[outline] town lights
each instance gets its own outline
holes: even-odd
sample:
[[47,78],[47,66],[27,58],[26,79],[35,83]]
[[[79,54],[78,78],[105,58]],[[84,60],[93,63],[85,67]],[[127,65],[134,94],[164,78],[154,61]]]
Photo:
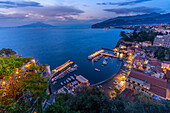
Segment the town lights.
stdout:
[[2,85],[5,85],[7,83],[4,81],[3,80]]
[[32,59],[31,62],[34,63],[35,63],[35,59]]

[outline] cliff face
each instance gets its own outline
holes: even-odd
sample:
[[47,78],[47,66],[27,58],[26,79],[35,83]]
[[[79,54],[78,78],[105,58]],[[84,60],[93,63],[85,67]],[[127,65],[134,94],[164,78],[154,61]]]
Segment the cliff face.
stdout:
[[140,25],[145,24],[155,24],[170,23],[170,13],[166,14],[151,13],[151,14],[138,15],[134,16],[126,16],[118,17],[110,19],[107,20],[100,23],[93,24],[92,27],[93,28],[97,28],[112,27],[121,27],[125,25],[137,25],[138,23],[138,25],[142,24]]

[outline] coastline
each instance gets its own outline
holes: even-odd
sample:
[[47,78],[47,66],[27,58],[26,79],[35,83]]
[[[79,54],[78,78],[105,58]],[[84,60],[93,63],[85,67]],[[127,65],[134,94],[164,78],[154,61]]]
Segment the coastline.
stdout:
[[109,82],[113,79],[114,79],[115,76],[116,78],[116,74],[117,76],[120,72],[123,66],[124,62],[122,59],[120,67],[117,73],[113,75],[109,78],[98,83],[90,85],[90,87],[93,87],[99,85],[103,85]]

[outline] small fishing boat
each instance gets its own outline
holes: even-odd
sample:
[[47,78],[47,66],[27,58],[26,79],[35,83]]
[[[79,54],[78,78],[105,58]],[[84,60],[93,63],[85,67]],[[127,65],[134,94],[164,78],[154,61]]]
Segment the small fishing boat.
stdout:
[[78,77],[76,76],[78,75],[74,74],[75,77]]
[[99,73],[100,70],[96,68],[95,67],[95,71],[98,71]]
[[66,78],[70,81],[72,80],[70,78]]
[[62,81],[60,84],[63,85]]
[[107,56],[106,55],[105,60],[108,60],[109,58],[109,56]]
[[66,80],[67,83],[70,83],[68,82],[70,81]]
[[65,84],[66,84],[65,80],[64,83]]
[[58,82],[56,81],[52,83],[54,85]]
[[108,64],[108,63],[105,59],[102,64],[104,65]]
[[72,76],[69,77],[73,80],[74,80],[76,79]]

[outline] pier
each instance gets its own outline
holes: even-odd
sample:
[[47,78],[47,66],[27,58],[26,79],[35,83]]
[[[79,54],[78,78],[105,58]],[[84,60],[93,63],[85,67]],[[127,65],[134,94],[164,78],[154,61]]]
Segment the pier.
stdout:
[[112,54],[104,53],[99,53],[102,55],[106,56],[113,57],[117,58],[117,56]]
[[56,74],[58,74],[63,71],[67,69],[68,67],[74,63],[75,62],[73,62],[69,60],[68,61],[60,66],[53,70],[52,69],[52,73],[50,77],[50,81]]
[[103,48],[102,49],[114,52],[114,50],[113,49]]
[[61,71],[65,68],[71,64],[75,63],[69,60],[67,62],[53,70],[52,71],[52,72],[56,72],[54,73]]
[[104,50],[101,50],[97,51],[94,53],[88,56],[89,61],[90,60],[104,52]]

